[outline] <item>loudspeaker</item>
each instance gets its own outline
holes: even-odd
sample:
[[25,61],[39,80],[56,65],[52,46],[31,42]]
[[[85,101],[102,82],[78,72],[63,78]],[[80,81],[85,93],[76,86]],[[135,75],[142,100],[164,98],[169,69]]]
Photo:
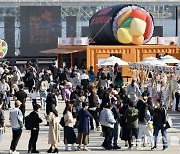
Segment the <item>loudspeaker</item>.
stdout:
[[158,37],[163,37],[163,26],[154,26],[154,27],[153,37],[160,36]]
[[66,37],[76,37],[76,27],[77,17],[75,16],[67,16],[66,19]]
[[89,36],[89,27],[87,26],[82,26],[81,33],[82,33],[82,37],[86,37]]
[[4,19],[4,27],[5,27],[4,31],[5,37],[5,41],[7,42],[8,46],[8,51],[6,57],[14,57],[15,55],[15,17],[13,16],[5,16]]

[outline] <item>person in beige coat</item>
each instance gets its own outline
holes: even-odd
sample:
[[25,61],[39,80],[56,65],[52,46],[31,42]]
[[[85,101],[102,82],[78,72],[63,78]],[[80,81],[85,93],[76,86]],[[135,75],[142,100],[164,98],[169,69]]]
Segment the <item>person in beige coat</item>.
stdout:
[[[60,139],[60,129],[59,120],[60,122],[58,115],[58,111],[54,109],[53,110],[49,115],[48,114],[46,118],[49,123],[49,129],[48,140],[48,144],[51,144],[51,146],[49,150],[48,149],[47,153],[58,153],[57,144],[59,143]],[[54,152],[53,150],[54,147]]]

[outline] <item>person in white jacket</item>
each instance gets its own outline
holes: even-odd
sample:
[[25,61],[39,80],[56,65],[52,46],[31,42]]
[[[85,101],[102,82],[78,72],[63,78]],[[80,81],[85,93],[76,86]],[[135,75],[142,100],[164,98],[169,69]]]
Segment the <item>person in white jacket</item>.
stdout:
[[115,121],[113,113],[111,110],[112,110],[112,105],[111,103],[107,103],[103,109],[100,113],[100,122],[102,126],[102,130],[105,137],[103,144],[102,142],[102,147],[103,147],[108,150],[111,150],[113,148],[111,144],[112,144],[113,132],[115,122],[116,124],[116,119]]

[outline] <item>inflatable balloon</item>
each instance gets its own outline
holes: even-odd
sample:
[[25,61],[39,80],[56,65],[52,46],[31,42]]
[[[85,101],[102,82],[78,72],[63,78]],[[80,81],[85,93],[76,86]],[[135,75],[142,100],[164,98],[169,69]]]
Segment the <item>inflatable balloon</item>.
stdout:
[[0,58],[4,58],[7,53],[8,48],[7,43],[3,40],[0,39]]
[[127,44],[131,44],[138,45],[147,43],[151,38],[153,33],[154,28],[153,19],[150,13],[148,12],[143,8],[139,6],[133,5],[117,5],[111,7],[105,8],[95,13],[91,18],[89,22],[90,36],[95,42],[95,44],[104,45],[110,45]]

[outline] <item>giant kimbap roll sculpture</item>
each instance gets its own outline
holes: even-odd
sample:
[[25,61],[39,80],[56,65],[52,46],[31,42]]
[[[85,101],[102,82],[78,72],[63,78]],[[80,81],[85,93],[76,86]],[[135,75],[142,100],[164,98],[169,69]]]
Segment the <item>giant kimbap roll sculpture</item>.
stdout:
[[106,8],[105,8],[95,13],[91,18],[89,22],[90,33],[90,37],[94,40],[96,44],[103,45],[110,45],[127,44],[131,44],[138,45],[147,43],[150,39],[152,37],[154,28],[153,19],[150,13],[148,12],[143,8],[139,6],[133,5],[118,5]]
[[7,43],[5,41],[0,39],[0,58],[4,58],[7,53],[8,47]]

